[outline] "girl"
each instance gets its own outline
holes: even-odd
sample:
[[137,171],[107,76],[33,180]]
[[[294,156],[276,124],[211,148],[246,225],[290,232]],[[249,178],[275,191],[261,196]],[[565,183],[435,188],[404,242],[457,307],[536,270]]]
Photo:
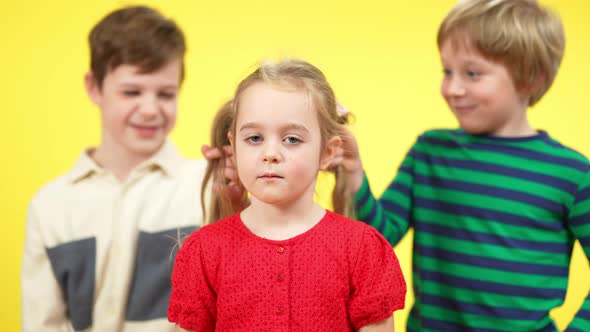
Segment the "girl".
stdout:
[[233,158],[241,183],[250,194],[250,204],[244,210],[205,227],[189,236],[177,255],[172,278],[173,288],[169,306],[169,321],[177,323],[177,331],[234,331],[391,331],[393,327],[392,312],[404,306],[406,287],[397,259],[390,246],[375,229],[322,208],[312,200],[318,171],[329,166],[341,142],[342,123],[337,114],[334,94],[322,73],[310,64],[301,61],[289,60],[280,63],[263,65],[241,82],[234,97],[232,123],[228,136],[233,148]]

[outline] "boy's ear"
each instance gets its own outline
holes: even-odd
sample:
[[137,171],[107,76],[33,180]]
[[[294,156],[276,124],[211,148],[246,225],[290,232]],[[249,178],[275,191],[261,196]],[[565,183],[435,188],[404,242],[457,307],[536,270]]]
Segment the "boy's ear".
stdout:
[[92,72],[87,72],[84,76],[84,81],[86,92],[89,98],[94,104],[98,105],[100,100],[101,93],[100,88]]
[[342,144],[342,140],[340,136],[332,136],[326,143],[320,162],[320,170],[327,170],[336,156],[338,151]]

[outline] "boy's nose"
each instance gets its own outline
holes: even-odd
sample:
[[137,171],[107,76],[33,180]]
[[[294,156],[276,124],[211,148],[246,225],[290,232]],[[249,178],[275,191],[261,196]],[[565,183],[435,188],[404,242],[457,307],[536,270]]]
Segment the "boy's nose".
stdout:
[[158,103],[157,98],[147,95],[141,100],[139,107],[139,111],[142,115],[147,116],[151,116],[158,113],[159,111],[159,107]]
[[460,96],[464,95],[466,90],[464,85],[462,81],[458,78],[452,78],[447,82],[446,93],[450,96]]

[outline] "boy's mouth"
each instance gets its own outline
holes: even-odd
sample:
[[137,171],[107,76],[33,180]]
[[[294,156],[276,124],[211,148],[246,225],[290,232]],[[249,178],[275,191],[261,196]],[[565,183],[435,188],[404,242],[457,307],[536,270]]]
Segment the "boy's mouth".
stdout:
[[473,112],[476,108],[476,106],[474,105],[463,105],[459,106],[453,106],[453,110],[457,113],[461,113],[460,114]]
[[130,128],[131,126],[137,133],[140,137],[144,137],[146,138],[154,136],[161,127],[162,126],[152,125],[153,126],[138,125],[130,124]]

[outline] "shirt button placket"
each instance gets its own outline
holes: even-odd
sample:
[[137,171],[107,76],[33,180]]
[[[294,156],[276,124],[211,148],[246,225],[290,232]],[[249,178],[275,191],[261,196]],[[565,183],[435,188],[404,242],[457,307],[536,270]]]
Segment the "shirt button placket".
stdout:
[[276,318],[276,323],[277,330],[288,330],[289,314],[290,303],[288,302],[289,296],[289,277],[287,273],[289,270],[289,259],[290,253],[287,247],[283,245],[277,245],[274,249],[272,263],[273,261],[272,271],[273,275],[271,280],[272,284],[274,306],[273,310]]

